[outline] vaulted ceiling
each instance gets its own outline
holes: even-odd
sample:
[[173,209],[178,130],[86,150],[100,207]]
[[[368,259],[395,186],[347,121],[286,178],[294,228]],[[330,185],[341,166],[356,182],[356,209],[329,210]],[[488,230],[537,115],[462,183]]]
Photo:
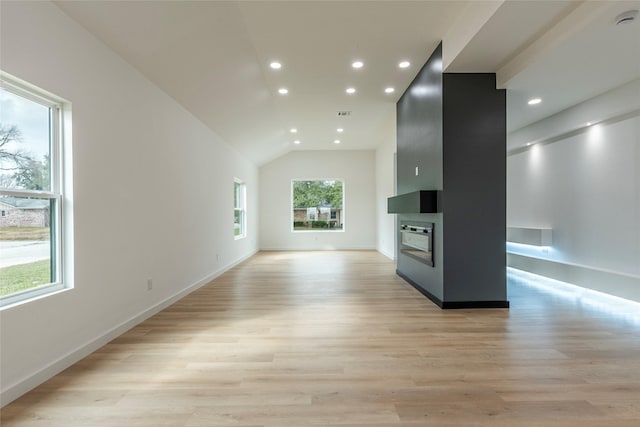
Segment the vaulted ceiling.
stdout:
[[[640,76],[640,27],[639,23],[617,26],[612,21],[621,11],[640,8],[640,1],[613,2],[551,1],[148,1],[137,2],[93,1],[88,2],[56,1],[57,5],[233,146],[257,164],[263,164],[291,150],[374,149],[380,142],[380,128],[393,116],[396,102],[438,43],[443,39],[447,72],[497,72],[500,86],[508,89],[509,129],[517,129]],[[536,96],[544,100],[534,109],[526,104],[526,99]],[[274,60],[282,64],[280,70],[269,67]],[[397,66],[402,60],[411,62],[407,69]],[[353,61],[363,61],[362,68],[352,68]],[[348,94],[346,88],[354,88],[356,93]],[[389,87],[396,89],[391,94],[384,91]],[[347,111],[350,115],[340,116],[339,111]],[[286,87],[288,94],[277,92]]]

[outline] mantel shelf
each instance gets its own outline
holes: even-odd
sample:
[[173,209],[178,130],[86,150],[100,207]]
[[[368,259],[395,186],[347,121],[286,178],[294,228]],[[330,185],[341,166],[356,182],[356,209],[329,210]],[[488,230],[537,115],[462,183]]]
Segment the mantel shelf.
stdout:
[[406,214],[413,213],[438,213],[438,190],[421,190],[388,198],[388,213]]

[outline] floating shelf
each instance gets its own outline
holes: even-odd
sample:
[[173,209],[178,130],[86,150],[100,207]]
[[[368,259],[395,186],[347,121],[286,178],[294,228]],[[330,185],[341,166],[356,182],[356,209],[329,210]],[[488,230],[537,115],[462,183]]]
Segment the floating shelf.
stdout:
[[388,213],[399,213],[403,214],[414,213],[438,213],[438,190],[421,190],[388,198]]
[[533,228],[511,227],[507,227],[507,242],[524,244],[543,247],[552,245],[552,229],[546,228]]

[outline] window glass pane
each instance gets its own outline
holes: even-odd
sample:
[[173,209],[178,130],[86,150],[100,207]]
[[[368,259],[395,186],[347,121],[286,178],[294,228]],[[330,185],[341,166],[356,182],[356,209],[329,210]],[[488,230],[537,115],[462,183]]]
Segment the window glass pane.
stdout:
[[343,210],[343,185],[342,181],[336,180],[315,180],[311,181],[293,181],[293,231],[335,231],[343,229],[344,208]]
[[234,235],[236,239],[238,239],[246,237],[246,225],[245,208],[246,186],[243,182],[236,179],[234,182]]
[[239,207],[240,209],[240,183],[236,182],[234,182],[234,208],[238,209]]
[[242,210],[236,209],[234,212],[234,236],[242,236],[243,234],[243,212]]
[[55,271],[52,267],[55,263],[51,255],[55,246],[52,237],[52,218],[51,211],[55,212],[55,199],[50,199],[0,196],[0,251],[2,255],[0,259],[0,297],[55,282]]
[[51,191],[50,144],[50,108],[14,94],[0,87],[0,187],[4,188]]

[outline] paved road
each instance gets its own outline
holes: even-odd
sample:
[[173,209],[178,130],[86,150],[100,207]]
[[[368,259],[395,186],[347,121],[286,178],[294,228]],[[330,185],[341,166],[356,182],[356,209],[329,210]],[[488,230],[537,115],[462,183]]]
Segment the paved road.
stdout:
[[44,259],[48,259],[50,256],[50,250],[49,241],[0,241],[0,268],[20,264],[29,263]]

